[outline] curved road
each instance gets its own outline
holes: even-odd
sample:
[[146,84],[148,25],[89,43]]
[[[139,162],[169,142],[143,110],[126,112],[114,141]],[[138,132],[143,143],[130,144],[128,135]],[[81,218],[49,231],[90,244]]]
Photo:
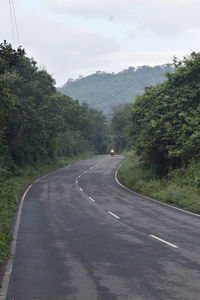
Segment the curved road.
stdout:
[[110,300],[114,299],[131,300],[198,300],[200,296],[200,217],[173,208],[130,192],[121,187],[115,180],[115,170],[124,157],[97,156],[87,160],[79,162],[59,170],[39,179],[27,192],[23,206],[17,241],[16,251],[8,286],[6,300],[29,300],[33,299],[50,300]]

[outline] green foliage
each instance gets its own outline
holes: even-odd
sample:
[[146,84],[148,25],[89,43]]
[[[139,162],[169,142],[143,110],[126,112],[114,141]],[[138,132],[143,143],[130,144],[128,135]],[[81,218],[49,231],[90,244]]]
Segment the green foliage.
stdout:
[[105,150],[106,130],[106,121],[102,113],[88,107],[88,106],[56,92],[54,79],[44,70],[39,70],[34,60],[27,57],[24,50],[20,48],[14,50],[11,45],[4,42],[0,47],[0,60],[1,64],[0,73],[0,129],[0,143],[1,149],[0,153],[1,161],[0,167],[7,168],[12,168],[15,166],[21,166],[33,164],[39,161],[50,160],[60,155],[71,156],[76,155],[91,149],[97,153]]
[[113,137],[113,145],[115,149],[119,152],[131,147],[130,141],[131,123],[131,110],[132,104],[127,104],[121,105],[114,108],[113,109],[114,114],[113,114],[111,122],[111,126]]
[[156,87],[147,88],[144,95],[137,98],[132,110],[132,131],[131,138],[138,155],[141,157],[147,168],[154,168],[156,174],[164,176],[172,169],[186,165],[193,158],[199,159],[200,137],[200,101],[199,103],[200,96],[200,53],[192,53],[191,56],[187,57],[176,66],[176,70],[173,74],[168,74],[168,80]]
[[196,183],[195,178],[199,178],[199,171],[200,163],[193,161],[188,167],[184,168],[178,169],[169,173],[167,178],[160,179],[155,177],[150,170],[144,168],[137,156],[133,153],[129,153],[127,158],[122,164],[119,170],[118,175],[119,180],[126,186],[135,191],[158,200],[168,203],[181,208],[187,210],[197,213],[200,213],[200,188]]
[[162,82],[166,79],[164,73],[173,71],[173,68],[167,65],[166,65],[152,67],[148,66],[137,67],[139,68],[130,67],[117,74],[111,73],[107,73],[98,71],[94,74],[90,75],[86,77],[81,77],[75,80],[69,79],[66,84],[62,87],[58,89],[61,92],[74,98],[79,100],[81,102],[85,102],[94,108],[101,110],[107,114],[112,114],[112,106],[117,106],[128,102],[144,92],[144,88],[147,86],[155,85]]
[[10,232],[10,220],[16,208],[17,202],[18,202],[17,197],[17,192],[20,184],[17,180],[13,178],[10,178],[1,182],[0,183],[0,265],[3,261],[3,259],[8,253],[8,249],[9,243],[11,239]]
[[119,170],[118,175],[121,182],[131,189],[132,189],[137,192],[140,192],[144,184],[144,182],[152,180],[154,177],[153,173],[149,170],[143,169],[140,162],[139,158],[136,156],[134,152],[129,152],[131,153],[128,153],[127,157],[123,162]]
[[[124,161],[119,171],[119,178],[125,185],[134,190],[154,198],[194,212],[200,213],[200,116],[200,53],[193,53],[189,56],[184,58],[183,61],[174,60],[175,72],[168,74],[165,82],[154,87],[149,87],[145,89],[145,93],[137,98],[131,109],[131,124],[129,132],[129,144],[125,139],[125,146],[132,145],[136,152],[131,154],[128,159]],[[126,128],[126,119],[128,115],[124,111],[119,115],[115,114],[113,118],[113,123],[117,121],[117,125],[121,124],[121,128]],[[118,132],[122,131],[119,125]]]

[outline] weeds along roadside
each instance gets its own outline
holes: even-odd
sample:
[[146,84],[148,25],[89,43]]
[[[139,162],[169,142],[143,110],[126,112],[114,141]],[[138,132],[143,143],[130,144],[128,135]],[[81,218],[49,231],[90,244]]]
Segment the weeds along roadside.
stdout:
[[200,213],[200,162],[195,161],[191,161],[186,168],[182,168],[171,171],[166,178],[156,178],[151,170],[146,170],[142,167],[140,162],[138,158],[133,151],[126,154],[126,159],[122,163],[120,168],[118,172],[118,178],[121,183],[127,187],[135,191],[144,195],[189,211],[196,213]]
[[5,259],[5,258],[9,256],[9,251],[10,243],[12,240],[11,228],[12,218],[14,215],[23,193],[28,185],[32,182],[37,178],[41,176],[57,169],[64,166],[80,160],[85,159],[92,156],[92,153],[87,153],[78,157],[70,158],[60,158],[55,160],[48,164],[38,164],[34,166],[18,169],[16,175],[2,176],[0,179],[0,267]]

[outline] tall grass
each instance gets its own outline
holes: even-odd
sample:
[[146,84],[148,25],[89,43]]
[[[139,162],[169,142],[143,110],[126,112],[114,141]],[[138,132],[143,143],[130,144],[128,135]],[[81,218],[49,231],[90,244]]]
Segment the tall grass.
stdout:
[[200,213],[200,162],[195,161],[191,161],[187,167],[171,171],[166,178],[156,178],[152,170],[146,170],[142,165],[136,155],[132,151],[123,162],[118,172],[118,177],[121,183],[122,183],[129,188],[135,191],[163,202],[165,202],[186,210],[197,213]]
[[9,246],[12,239],[11,232],[11,222],[16,210],[18,204],[24,191],[29,184],[38,177],[64,166],[74,162],[88,157],[92,155],[90,152],[81,156],[72,158],[60,158],[45,164],[37,164],[37,165],[19,169],[17,169],[12,173],[2,169],[0,171],[0,266],[4,260],[9,254]]

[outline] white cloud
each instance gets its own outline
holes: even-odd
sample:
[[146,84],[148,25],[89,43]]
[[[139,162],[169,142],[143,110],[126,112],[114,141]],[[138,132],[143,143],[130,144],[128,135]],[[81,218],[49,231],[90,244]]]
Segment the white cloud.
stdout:
[[140,30],[153,31],[159,34],[174,34],[184,32],[189,29],[192,28],[200,27],[200,17],[199,19],[200,4],[200,0],[67,0],[46,0],[52,12],[55,13],[77,16],[81,16],[83,18],[89,18],[93,19],[98,18],[106,18],[118,22],[122,22],[122,24],[129,22],[129,26],[133,26],[133,24],[137,24]]
[[134,0],[66,0],[68,1],[62,0],[46,0],[47,3],[52,11],[63,14],[71,14],[75,16],[83,16],[91,18],[102,17],[109,18],[113,18],[117,17],[122,16],[122,15],[127,16],[127,12],[129,14],[130,11],[135,10],[135,6],[133,4]]
[[140,23],[143,27],[147,29],[152,30],[160,34],[169,34],[174,35],[178,33],[184,32],[194,27],[200,27],[200,17],[199,19],[200,2],[197,0],[169,0],[165,1],[153,0],[147,1],[141,0],[143,18],[140,19]]
[[185,51],[169,50],[171,51],[123,51],[115,52],[114,54],[110,55],[109,54],[105,57],[111,62],[118,62],[124,68],[131,66],[153,65],[155,65],[171,63],[174,56],[181,58],[185,55]]
[[[20,40],[28,55],[32,57],[37,61],[39,65],[44,66],[47,70],[49,72],[55,76],[59,84],[64,83],[65,78],[71,74],[78,75],[84,68],[88,69],[88,65],[92,64],[94,66],[97,59],[101,60],[101,57],[105,55],[119,50],[119,44],[113,39],[109,39],[105,37],[78,27],[72,28],[63,25],[46,17],[37,15],[31,11],[25,10],[21,7],[18,7],[19,9],[18,19],[20,36]],[[0,26],[3,30],[0,29],[0,37],[2,42],[5,38],[8,42],[12,41],[12,37],[10,23],[6,28],[5,25],[9,19],[9,12],[4,4],[4,11],[1,9],[0,16]]]

